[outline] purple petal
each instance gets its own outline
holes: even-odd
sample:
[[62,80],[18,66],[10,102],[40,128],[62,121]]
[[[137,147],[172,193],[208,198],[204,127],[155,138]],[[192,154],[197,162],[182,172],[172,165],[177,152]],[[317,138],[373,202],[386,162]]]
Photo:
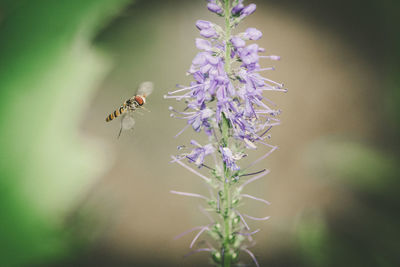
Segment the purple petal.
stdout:
[[268,201],[260,198],[259,198],[246,194],[242,194],[239,196],[249,198],[254,200],[262,202],[268,205],[272,204]]
[[214,152],[215,149],[214,148],[212,145],[213,144],[208,144],[203,147],[205,152],[205,155],[208,155]]
[[238,37],[233,37],[232,39],[231,37],[231,42],[234,47],[237,48],[241,48],[245,47],[245,43],[246,44],[244,40]]
[[198,38],[196,38],[196,46],[197,48],[203,50],[210,51],[212,50],[212,46],[210,41],[202,39]]
[[208,10],[211,10],[209,11],[219,14],[223,13],[222,12],[222,8],[216,4],[214,3],[208,3],[207,6]]
[[259,229],[258,229],[254,231],[249,233],[245,233],[237,232],[237,234],[246,236],[250,236],[255,234],[261,230]]
[[237,14],[241,12],[244,7],[243,3],[242,5],[243,0],[240,0],[239,3],[240,4],[238,4],[232,8],[232,14],[236,15]]
[[190,246],[190,248],[192,248],[194,244],[200,236],[204,231],[208,230],[208,227],[203,227],[194,238],[191,243]]
[[206,38],[216,37],[218,36],[216,32],[213,28],[208,28],[210,29],[204,29],[200,31],[200,35]]
[[250,230],[250,228],[244,219],[244,218],[241,213],[240,214],[237,210],[236,212],[239,216],[242,222],[247,230]]
[[241,14],[243,16],[247,16],[252,14],[256,10],[256,6],[255,4],[251,4],[242,9]]
[[244,214],[242,215],[250,219],[258,221],[262,221],[270,219],[270,216],[263,217],[263,218],[254,217],[246,214]]
[[191,144],[198,147],[202,147],[201,146],[197,141],[193,140],[191,140],[190,143]]
[[204,226],[197,226],[185,231],[174,237],[174,240],[176,240],[184,236],[189,233],[194,232],[192,231],[198,230],[204,228]]
[[280,56],[272,55],[270,57],[271,60],[279,61],[281,58]]
[[198,53],[192,61],[192,64],[197,65],[204,65],[206,62],[206,58],[204,53]]
[[220,58],[207,54],[206,57],[207,61],[211,64],[213,65],[217,65],[219,63],[220,59]]
[[214,24],[208,21],[200,20],[199,19],[196,23],[196,27],[200,30],[208,29],[212,27],[213,25]]
[[169,192],[173,194],[180,195],[194,197],[200,198],[204,199],[208,201],[209,199],[206,197],[202,195],[194,193],[190,193],[177,191],[172,190]]
[[200,173],[196,171],[180,161],[181,160],[173,156],[170,157],[175,161],[173,162],[176,162],[177,163],[191,172],[195,174],[204,180],[208,183],[212,180],[211,179],[206,177]]
[[262,36],[262,35],[261,31],[260,31],[255,28],[249,28],[245,31],[245,35],[248,39],[253,40],[259,40]]

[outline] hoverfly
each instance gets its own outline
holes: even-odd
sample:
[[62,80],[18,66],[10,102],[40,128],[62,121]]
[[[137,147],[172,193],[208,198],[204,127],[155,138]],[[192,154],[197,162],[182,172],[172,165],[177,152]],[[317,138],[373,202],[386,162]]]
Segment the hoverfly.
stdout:
[[146,99],[152,92],[154,87],[152,82],[147,81],[140,84],[135,95],[127,100],[117,109],[106,117],[106,122],[111,121],[120,116],[121,116],[121,127],[118,135],[118,139],[120,137],[122,130],[129,130],[133,128],[135,123],[133,116],[133,112],[139,108],[142,108],[146,101]]

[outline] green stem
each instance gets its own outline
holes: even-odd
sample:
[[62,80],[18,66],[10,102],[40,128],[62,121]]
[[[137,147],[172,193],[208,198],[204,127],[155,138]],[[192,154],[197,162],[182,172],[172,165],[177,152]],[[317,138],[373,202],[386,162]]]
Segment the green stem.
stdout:
[[231,262],[230,242],[229,238],[231,234],[230,215],[230,189],[229,182],[225,182],[224,185],[224,198],[225,202],[224,221],[225,232],[223,248],[224,246],[224,267],[230,267],[231,263]]
[[[229,169],[224,161],[224,183],[222,199],[223,199],[223,212],[222,212],[224,223],[224,236],[222,248],[223,261],[221,267],[230,267],[231,263],[230,239],[229,238],[231,235],[231,208],[230,197],[231,199],[230,192],[230,173]],[[229,137],[229,129],[230,125],[227,118],[222,113],[222,121],[220,126],[222,135],[222,146],[227,148]]]
[[[230,247],[231,225],[231,214],[230,195],[230,191],[229,170],[224,162],[224,174],[225,178],[223,191],[224,205],[224,210],[223,214],[224,222],[224,228],[225,232],[223,244],[223,267],[230,267],[232,257]],[[230,7],[230,0],[225,0],[225,64],[224,68],[226,73],[229,75],[230,71],[231,57],[230,59],[231,47],[230,40],[231,36]],[[222,125],[222,144],[224,147],[228,147],[229,129],[230,125],[226,117],[223,114]]]

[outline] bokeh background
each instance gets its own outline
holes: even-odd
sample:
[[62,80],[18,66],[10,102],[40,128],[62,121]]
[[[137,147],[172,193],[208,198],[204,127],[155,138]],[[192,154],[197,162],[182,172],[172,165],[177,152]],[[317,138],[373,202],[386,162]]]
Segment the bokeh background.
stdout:
[[[161,97],[176,84],[190,81],[185,75],[196,52],[194,40],[199,34],[193,25],[197,19],[220,21],[206,10],[205,1],[153,0],[84,0],[56,1],[0,0],[0,266],[207,266],[210,262],[205,254],[182,258],[189,251],[190,235],[174,242],[173,237],[183,231],[208,221],[198,210],[199,201],[171,195],[169,189],[201,193],[206,191],[199,179],[169,161],[177,146],[193,137],[189,131],[177,140],[172,137],[184,126],[183,122],[169,118],[168,106],[174,103]],[[258,243],[253,250],[262,266],[400,266],[400,215],[399,178],[400,64],[399,3],[395,1],[358,0],[254,0],[259,9],[244,22],[241,28],[256,27],[265,34],[259,44],[272,54],[279,54],[283,60],[274,63],[277,70],[268,77],[286,83],[289,93],[270,95],[283,111],[281,126],[273,129],[271,142],[280,146],[260,167],[272,170],[267,178],[249,186],[248,192],[273,202],[268,210],[251,202],[246,203],[246,210],[255,215],[271,215],[271,220],[252,225],[263,230],[255,236]],[[105,117],[134,93],[138,84],[146,80],[154,81],[156,89],[148,100],[148,111],[137,115],[135,131],[124,133],[118,140],[119,122],[105,123]],[[241,261],[252,263],[244,254]]]

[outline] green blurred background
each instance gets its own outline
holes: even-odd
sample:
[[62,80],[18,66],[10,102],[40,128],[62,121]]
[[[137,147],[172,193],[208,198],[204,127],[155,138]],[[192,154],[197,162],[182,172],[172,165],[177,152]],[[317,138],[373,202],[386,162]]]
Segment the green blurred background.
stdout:
[[[177,83],[187,83],[190,79],[184,75],[196,51],[193,40],[199,35],[193,24],[198,19],[220,21],[205,9],[206,1],[152,0],[75,0],[63,1],[41,0],[0,0],[0,235],[0,266],[204,266],[210,263],[206,255],[199,254],[183,260],[192,236],[173,241],[175,234],[208,221],[198,210],[199,201],[169,195],[169,189],[201,193],[207,190],[196,177],[177,166],[169,164],[169,155],[176,153],[176,146],[192,138],[189,132],[177,140],[172,137],[184,126],[181,121],[169,119],[168,108],[173,103],[161,97]],[[274,203],[268,210],[249,201],[245,208],[252,214],[273,216],[268,222],[251,224],[255,228],[261,228],[254,252],[263,266],[400,266],[399,162],[400,98],[400,41],[398,12],[400,5],[398,1],[314,0],[254,0],[259,9],[240,28],[257,27],[265,33],[259,45],[282,57],[270,77],[286,83],[289,94],[270,96],[283,110],[282,125],[274,129],[271,142],[281,148],[259,166],[272,170],[266,179],[248,187],[248,192],[267,199]],[[156,88],[147,105],[151,112],[136,116],[136,129],[117,138],[119,122],[105,123],[105,116],[132,95],[139,83],[146,80],[154,81]],[[251,263],[244,254],[241,261]]]

